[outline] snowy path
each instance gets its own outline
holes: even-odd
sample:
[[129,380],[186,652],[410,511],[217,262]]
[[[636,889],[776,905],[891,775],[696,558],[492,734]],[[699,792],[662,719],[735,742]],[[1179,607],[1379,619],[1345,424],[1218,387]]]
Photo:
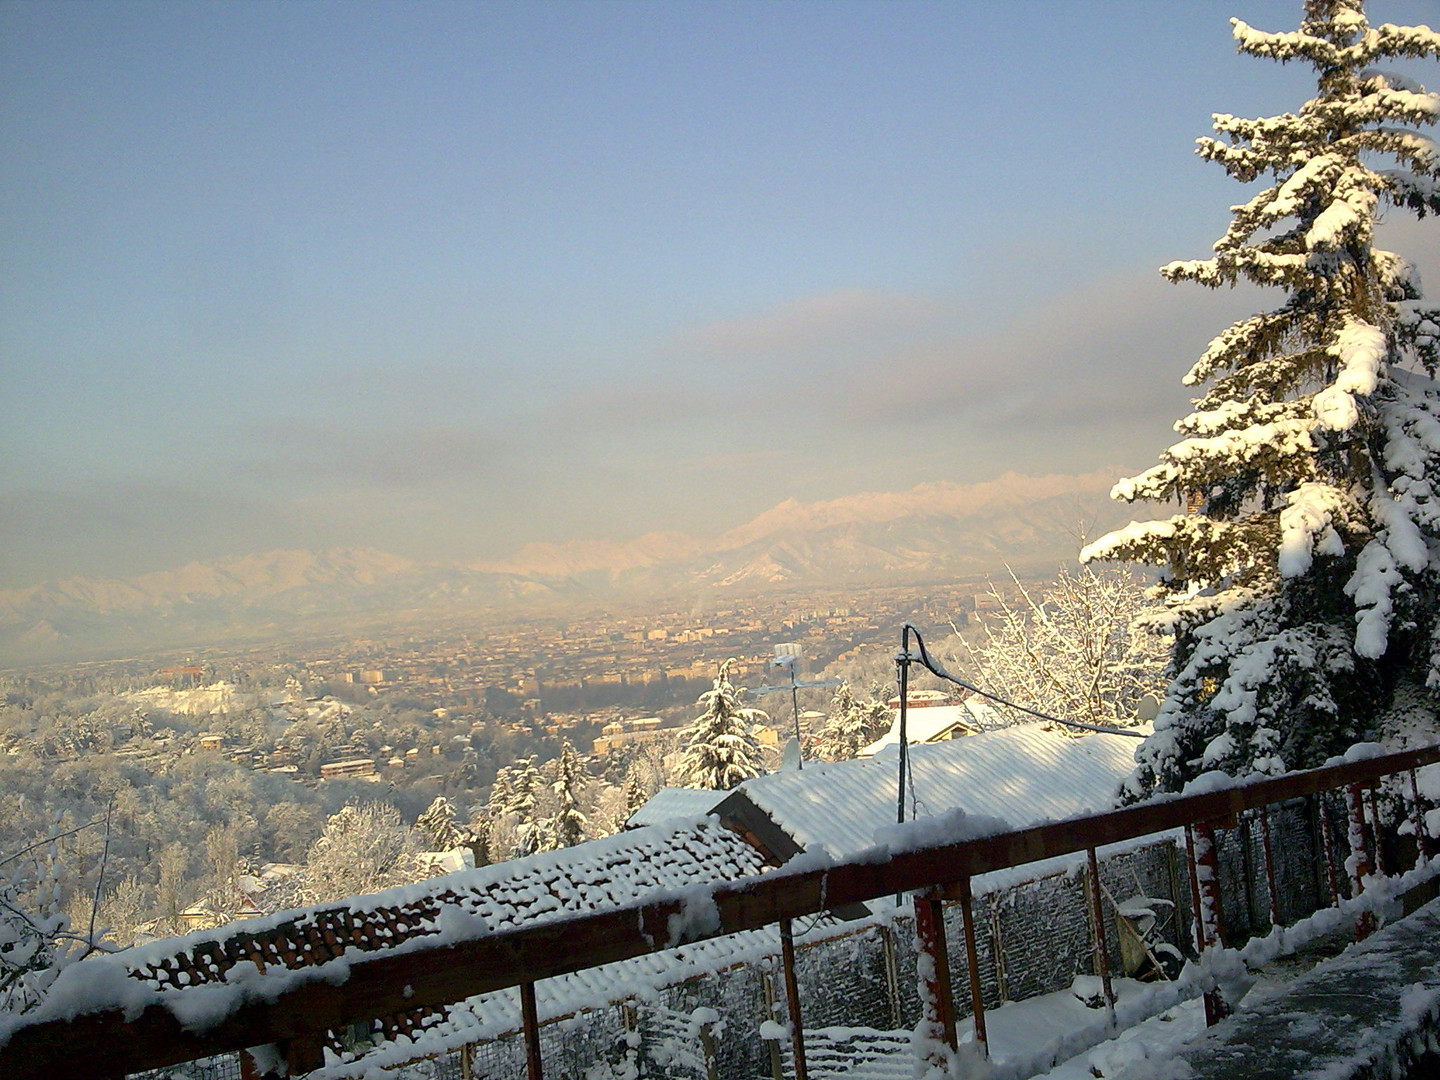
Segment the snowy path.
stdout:
[[1286,990],[1248,1008],[1177,1051],[1198,1080],[1274,1080],[1312,1074],[1331,1078],[1403,1075],[1433,1039],[1440,1016],[1440,902],[1434,901],[1297,979]]

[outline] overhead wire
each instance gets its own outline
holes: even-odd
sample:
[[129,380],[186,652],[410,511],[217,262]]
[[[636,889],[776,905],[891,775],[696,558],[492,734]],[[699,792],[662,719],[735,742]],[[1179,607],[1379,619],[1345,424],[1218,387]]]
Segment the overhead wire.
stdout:
[[917,660],[934,675],[979,696],[1043,720],[1078,729],[1139,739],[1146,737],[1143,733],[1122,728],[1097,725],[1062,718],[1021,705],[984,690],[948,672],[944,666],[930,657],[918,628],[907,622],[901,629],[908,629],[914,634],[918,648],[918,657],[912,654],[905,661]]

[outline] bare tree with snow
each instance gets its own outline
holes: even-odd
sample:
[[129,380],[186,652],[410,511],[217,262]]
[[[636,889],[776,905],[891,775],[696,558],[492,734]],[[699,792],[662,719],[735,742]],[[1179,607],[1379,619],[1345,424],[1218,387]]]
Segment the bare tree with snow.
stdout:
[[1394,59],[1440,57],[1440,35],[1425,27],[1369,26],[1360,0],[1308,0],[1299,32],[1265,34],[1235,19],[1234,36],[1242,53],[1314,67],[1317,93],[1294,112],[1258,119],[1215,115],[1216,138],[1199,139],[1198,153],[1243,184],[1266,181],[1234,214],[1212,258],[1168,264],[1162,275],[1215,288],[1245,281],[1284,292],[1280,306],[1237,322],[1216,337],[1187,374],[1185,384],[1203,388],[1159,465],[1113,489],[1122,500],[1177,500],[1194,512],[1122,528],[1084,550],[1082,558],[1134,560],[1162,567],[1169,622],[1176,632],[1171,684],[1153,735],[1141,746],[1128,798],[1177,788],[1202,770],[1269,773],[1317,764],[1355,741],[1384,735],[1392,708],[1420,700],[1432,715],[1440,679],[1439,581],[1434,552],[1440,549],[1440,505],[1433,483],[1440,470],[1440,388],[1432,381],[1440,354],[1440,311],[1422,305],[1418,277],[1403,257],[1375,246],[1374,230],[1381,205],[1440,214],[1440,151],[1418,131],[1440,116],[1440,97],[1375,66]]
[[414,856],[419,848],[419,839],[413,831],[405,827],[397,810],[386,803],[368,802],[346,806],[329,818],[322,834],[311,847],[299,891],[301,901],[309,905],[373,892],[415,880],[421,876],[414,866]]
[[[1147,599],[1146,582],[1120,568],[1064,567],[1042,591],[1032,591],[1011,576],[1019,599],[1012,601],[996,588],[993,613],[982,622],[981,638],[975,645],[957,636],[957,650],[975,672],[978,686],[1016,704],[1065,719],[1100,725],[1133,723],[1139,702],[1147,694],[1161,695],[1165,691],[1169,643],[1165,637],[1135,625],[1155,604]],[[993,708],[1008,721],[1027,722],[1034,718],[996,703]]]

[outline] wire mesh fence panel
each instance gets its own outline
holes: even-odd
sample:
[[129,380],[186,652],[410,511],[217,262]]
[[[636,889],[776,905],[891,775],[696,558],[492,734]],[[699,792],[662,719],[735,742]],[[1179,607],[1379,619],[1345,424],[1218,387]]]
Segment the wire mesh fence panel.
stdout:
[[[1069,987],[1075,976],[1092,972],[1093,956],[1083,876],[1068,873],[1051,875],[1002,892],[996,902],[1003,951],[1008,1000],[1019,1000]],[[951,967],[963,979],[963,964]],[[968,986],[965,991],[965,1011],[969,1010]]]
[[865,932],[836,938],[799,950],[796,958],[797,980],[800,988],[803,1018],[807,1028],[833,1026],[865,1026],[878,1028],[888,1026],[892,1012],[883,941],[878,930],[873,928]]
[[241,1069],[238,1055],[224,1055],[216,1057],[202,1059],[162,1069],[130,1074],[126,1080],[241,1080]]

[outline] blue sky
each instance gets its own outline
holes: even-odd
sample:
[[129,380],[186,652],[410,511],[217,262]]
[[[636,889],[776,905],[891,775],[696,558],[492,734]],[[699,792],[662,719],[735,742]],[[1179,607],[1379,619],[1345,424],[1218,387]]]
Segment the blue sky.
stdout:
[[[1294,28],[1296,2],[734,3],[8,3],[0,23],[0,586],[78,574],[123,574],[274,547],[375,546],[417,558],[491,559],[531,540],[631,537],[655,528],[716,533],[788,497],[810,500],[939,480],[1147,466],[1187,400],[1178,379],[1208,337],[1258,300],[1161,284],[1158,264],[1205,254],[1243,192],[1191,153],[1213,110],[1260,116],[1298,106],[1312,84],[1304,72],[1234,55],[1228,16],[1268,29]],[[1440,246],[1431,222],[1397,228],[1397,247],[1429,266]],[[1373,5],[1371,21],[1440,22],[1440,1]]]

